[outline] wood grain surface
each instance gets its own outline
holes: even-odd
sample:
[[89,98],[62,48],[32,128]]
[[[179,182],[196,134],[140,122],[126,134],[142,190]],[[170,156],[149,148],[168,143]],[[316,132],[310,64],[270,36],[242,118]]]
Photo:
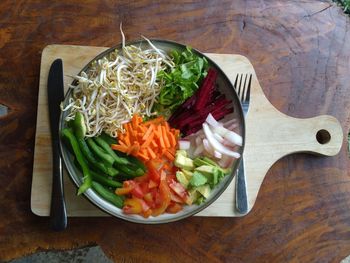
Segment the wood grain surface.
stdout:
[[7,260],[26,254],[48,249],[66,249],[98,243],[109,257],[119,262],[336,262],[350,254],[350,166],[345,139],[339,155],[335,157],[316,158],[303,154],[299,154],[283,158],[269,170],[262,185],[256,204],[248,216],[241,218],[202,218],[194,217],[168,225],[150,226],[138,225],[113,218],[74,218],[69,220],[69,227],[65,232],[55,233],[49,230],[48,219],[34,216],[30,210],[30,189],[32,173],[40,61],[40,52],[48,44],[72,44],[98,46],[110,46],[120,42],[119,25],[122,21],[127,39],[137,39],[142,34],[149,37],[169,39],[188,44],[204,52],[241,54],[248,57],[254,66],[265,94],[276,108],[293,117],[304,118],[325,114],[333,115],[341,122],[344,134],[348,132],[350,125],[350,62],[350,46],[349,19],[336,4],[326,1],[267,1],[154,1],[42,1],[36,0],[18,1],[2,0],[0,4],[0,103],[9,107],[8,115],[0,118],[0,174],[2,190],[0,194],[0,260]]

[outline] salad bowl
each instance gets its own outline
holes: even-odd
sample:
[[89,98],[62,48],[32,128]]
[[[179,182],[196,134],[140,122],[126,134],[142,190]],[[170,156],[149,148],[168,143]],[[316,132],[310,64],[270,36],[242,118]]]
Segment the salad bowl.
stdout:
[[[212,204],[216,200],[218,199],[232,181],[237,171],[241,158],[237,158],[232,165],[230,174],[226,175],[220,182],[211,192],[209,197],[203,203],[199,204],[185,205],[182,210],[176,213],[165,213],[154,217],[152,216],[145,218],[139,215],[133,214],[125,214],[122,210],[104,199],[91,188],[85,191],[83,195],[93,204],[98,208],[107,213],[118,218],[137,223],[150,224],[154,224],[167,223],[180,220],[196,214]],[[220,92],[224,94],[227,99],[231,100],[234,111],[225,117],[224,120],[236,119],[238,122],[238,132],[242,137],[243,142],[238,152],[242,155],[244,149],[245,135],[245,122],[242,107],[238,96],[233,85],[220,67],[206,55],[195,49],[191,49],[193,53],[208,60],[209,67],[213,68],[217,73],[217,77],[216,84]],[[62,158],[69,176],[77,187],[81,186],[83,182],[82,172],[78,168],[74,160],[74,156],[68,148],[61,138],[60,141],[60,149]],[[163,40],[151,39],[152,44],[168,53],[172,50],[176,50],[180,52],[186,49],[185,45],[173,41]],[[122,49],[122,44],[110,48],[98,55],[85,66],[78,74],[85,72],[90,68],[93,62],[107,56],[112,52]],[[61,111],[59,128],[60,132],[67,127],[66,119],[68,111]],[[131,45],[139,46],[143,48],[150,48],[149,43],[143,39],[139,41],[131,42],[126,43],[126,46]],[[67,106],[74,90],[70,87],[63,102],[63,107]],[[78,82],[74,80],[71,86],[76,86]]]

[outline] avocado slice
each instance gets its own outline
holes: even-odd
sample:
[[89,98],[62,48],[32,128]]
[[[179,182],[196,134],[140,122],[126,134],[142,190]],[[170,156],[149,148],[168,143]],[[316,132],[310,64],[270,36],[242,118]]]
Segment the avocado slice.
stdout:
[[207,165],[216,166],[214,167],[218,166],[215,162],[207,157],[198,157],[194,159],[194,164],[197,166]]
[[176,157],[174,162],[175,166],[184,169],[189,170],[193,170],[194,168],[193,160],[184,156],[181,154],[176,154]]
[[210,186],[208,184],[204,184],[206,185],[199,186],[195,188],[203,197],[208,198],[210,196],[211,190]]
[[209,181],[208,180],[207,176],[206,176],[201,173],[197,171],[196,170],[193,174],[193,175],[190,181],[189,180],[189,184],[193,187],[197,187],[205,184]]
[[216,162],[211,159],[207,157],[198,157],[194,159],[194,165],[198,167],[203,166],[211,166],[218,169],[224,174],[228,174],[231,170],[232,169],[224,169],[220,167]]
[[200,196],[200,194],[196,189],[192,189],[188,191],[190,200],[193,202],[191,203],[196,203],[197,200]]
[[185,169],[183,169],[181,170],[187,179],[188,180],[190,180],[193,174],[193,172]]
[[196,167],[194,170],[199,172],[203,174],[204,175],[211,176],[213,173],[213,171],[215,167],[208,165],[201,165],[203,166]]
[[187,153],[186,150],[177,150],[175,155],[178,156],[176,155],[181,155],[185,157],[187,157]]
[[186,189],[189,183],[189,181],[186,177],[185,174],[181,171],[177,171],[176,173],[176,177],[177,179],[180,183],[181,184],[182,184]]

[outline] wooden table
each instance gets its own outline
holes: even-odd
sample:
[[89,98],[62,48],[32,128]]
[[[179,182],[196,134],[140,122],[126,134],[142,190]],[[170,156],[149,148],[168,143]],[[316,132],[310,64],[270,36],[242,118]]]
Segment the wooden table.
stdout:
[[43,1],[37,0],[19,1],[1,0],[0,8],[0,103],[9,106],[9,115],[0,118],[0,260],[7,260],[40,250],[73,248],[98,243],[108,256],[119,262],[153,262],[158,261],[181,262],[193,261],[204,262],[251,262],[255,261],[282,262],[290,261],[303,262],[338,261],[350,254],[350,167],[345,138],[342,150],[338,156],[317,158],[300,154],[283,158],[270,169],[264,181],[252,212],[243,218],[189,218],[179,222],[157,226],[139,225],[112,218],[69,218],[69,227],[65,232],[55,233],[49,229],[48,219],[35,216],[30,211],[30,198],[40,60],[41,51],[48,44],[68,44],[110,46],[120,42],[119,24],[122,20],[127,39],[137,39],[142,34],[148,37],[169,39],[188,44],[204,52],[235,53],[245,55],[252,61],[267,97],[281,111],[295,117],[310,117],[322,114],[332,114],[342,123],[344,134],[348,132],[350,124],[350,65],[349,61],[350,47],[349,18],[333,3],[325,1],[190,1],[167,3],[152,1]]

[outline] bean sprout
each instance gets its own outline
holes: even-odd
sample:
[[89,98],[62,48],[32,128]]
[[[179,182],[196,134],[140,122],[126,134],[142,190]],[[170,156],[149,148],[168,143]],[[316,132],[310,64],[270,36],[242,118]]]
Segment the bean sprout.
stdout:
[[88,70],[74,77],[79,83],[75,86],[70,86],[73,90],[72,95],[63,111],[69,111],[65,121],[73,120],[77,111],[81,112],[85,117],[85,123],[87,127],[87,137],[92,137],[98,135],[103,131],[112,136],[116,137],[118,133],[122,131],[122,124],[130,120],[135,113],[145,117],[151,117],[157,113],[152,112],[152,108],[155,103],[162,87],[162,83],[157,81],[157,76],[158,72],[169,67],[174,67],[174,63],[170,57],[162,50],[154,46],[147,38],[143,37],[150,46],[146,49],[142,49],[133,45],[125,46],[125,38],[122,30],[122,51],[115,50],[106,56],[92,63]]

